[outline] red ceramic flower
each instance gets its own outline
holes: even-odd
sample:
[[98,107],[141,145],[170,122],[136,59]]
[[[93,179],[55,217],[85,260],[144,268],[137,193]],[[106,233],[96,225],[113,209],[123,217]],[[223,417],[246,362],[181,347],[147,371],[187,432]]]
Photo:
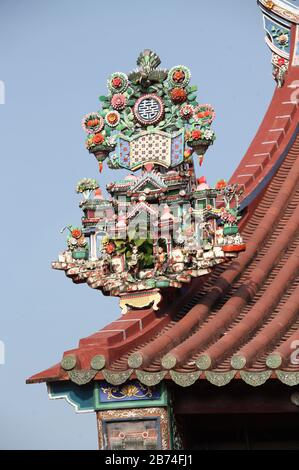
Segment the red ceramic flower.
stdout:
[[181,88],[173,88],[171,91],[170,96],[171,94],[171,99],[176,103],[181,103],[185,101],[186,101],[187,95],[187,94],[185,90]]
[[181,70],[176,70],[173,74],[172,78],[173,78],[174,81],[180,83],[184,81],[185,77],[185,73]]
[[113,242],[109,242],[106,246],[105,244],[105,249],[108,254],[112,254],[115,250],[115,244]]
[[222,179],[218,181],[215,186],[216,189],[222,189],[226,187],[226,181],[223,179]]
[[76,239],[79,239],[81,237],[82,233],[80,229],[73,229],[71,233],[72,237]]
[[193,132],[192,130],[191,136],[192,134],[192,139],[197,140],[199,140],[200,139],[202,134],[200,130],[194,130]]
[[122,81],[120,77],[114,77],[112,80],[112,85],[116,88],[120,88],[122,84]]
[[285,59],[283,58],[279,58],[277,61],[278,65],[281,66],[285,64]]
[[112,107],[117,110],[121,110],[125,108],[126,104],[126,97],[122,94],[114,94],[111,100]]
[[97,144],[101,144],[104,140],[104,136],[102,134],[98,133],[94,135],[92,139],[93,143]]
[[197,106],[196,106],[194,110],[194,117],[195,121],[199,122],[202,124],[211,124],[215,117],[215,113],[214,109],[211,105],[207,104],[202,104]]
[[89,134],[100,132],[104,126],[104,120],[98,113],[94,112],[88,114],[83,117],[82,124],[83,129]]

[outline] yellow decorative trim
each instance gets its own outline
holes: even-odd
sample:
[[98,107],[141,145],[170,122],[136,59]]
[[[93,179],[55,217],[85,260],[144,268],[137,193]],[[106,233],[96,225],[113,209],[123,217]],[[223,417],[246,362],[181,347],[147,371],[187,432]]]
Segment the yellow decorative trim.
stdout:
[[156,292],[151,292],[137,296],[138,295],[128,295],[120,297],[119,305],[122,311],[123,316],[128,312],[128,307],[135,308],[143,308],[148,307],[153,304],[152,308],[155,310],[158,310],[158,305],[162,298],[162,297],[159,291],[154,291]]
[[134,397],[139,398],[146,398],[144,397],[152,398],[152,390],[148,387],[141,384],[139,389],[135,384],[125,384],[121,386],[101,387],[102,393],[106,394],[107,400],[121,400],[125,398],[130,398]]

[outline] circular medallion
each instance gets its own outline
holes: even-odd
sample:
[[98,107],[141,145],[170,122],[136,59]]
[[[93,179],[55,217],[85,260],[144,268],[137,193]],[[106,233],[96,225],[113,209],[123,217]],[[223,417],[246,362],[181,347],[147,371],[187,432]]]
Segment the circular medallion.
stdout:
[[110,111],[106,114],[105,118],[105,122],[111,127],[115,127],[119,124],[120,120],[120,114],[117,112],[119,111],[113,110],[115,111]]
[[114,72],[110,77],[107,82],[108,88],[109,90],[112,94],[124,92],[127,88],[129,83],[128,78],[126,74],[121,72]]
[[151,125],[156,123],[160,121],[164,113],[164,105],[161,99],[157,96],[153,94],[144,95],[137,100],[134,106],[134,114],[138,122],[143,125]]
[[191,73],[189,69],[185,66],[181,65],[179,65],[170,69],[168,73],[168,82],[171,87],[184,88],[189,84],[191,77]]

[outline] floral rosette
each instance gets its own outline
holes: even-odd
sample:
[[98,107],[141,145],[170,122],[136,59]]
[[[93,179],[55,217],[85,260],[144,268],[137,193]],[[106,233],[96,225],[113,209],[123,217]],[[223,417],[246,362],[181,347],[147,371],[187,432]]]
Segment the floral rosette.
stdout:
[[129,82],[128,77],[125,73],[121,72],[115,72],[109,78],[107,83],[109,91],[113,94],[120,93],[124,92],[127,88]]
[[188,121],[189,120],[193,117],[194,110],[192,106],[187,104],[185,105],[183,105],[180,110],[180,114],[181,118],[182,118]]
[[173,102],[178,104],[181,103],[185,102],[187,99],[187,95],[186,91],[182,88],[176,87],[177,88],[173,88],[170,92],[170,96]]
[[104,121],[100,114],[96,112],[92,112],[84,116],[82,120],[82,126],[85,131],[89,134],[100,132],[103,129],[104,125]]
[[215,118],[215,111],[213,107],[211,105],[207,104],[202,104],[204,105],[198,105],[194,110],[194,112],[193,119],[202,126],[207,126],[211,124]]
[[120,120],[120,115],[118,111],[114,110],[115,111],[110,111],[106,114],[105,119],[106,124],[111,127],[115,127],[119,124]]
[[181,65],[177,65],[179,66],[172,67],[169,71],[167,80],[170,87],[173,88],[177,87],[180,88],[184,88],[189,84],[191,77],[191,73],[189,69],[185,66]]
[[125,107],[127,103],[127,99],[125,95],[121,93],[116,93],[118,94],[114,94],[111,99],[111,104],[113,108],[114,109],[118,111],[123,110]]

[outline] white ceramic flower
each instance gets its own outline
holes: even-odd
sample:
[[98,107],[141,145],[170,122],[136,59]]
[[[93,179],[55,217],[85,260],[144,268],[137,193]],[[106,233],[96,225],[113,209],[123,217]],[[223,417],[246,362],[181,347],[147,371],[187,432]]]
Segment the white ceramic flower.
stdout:
[[208,140],[211,140],[213,138],[214,132],[211,130],[208,129],[204,131],[204,138]]

